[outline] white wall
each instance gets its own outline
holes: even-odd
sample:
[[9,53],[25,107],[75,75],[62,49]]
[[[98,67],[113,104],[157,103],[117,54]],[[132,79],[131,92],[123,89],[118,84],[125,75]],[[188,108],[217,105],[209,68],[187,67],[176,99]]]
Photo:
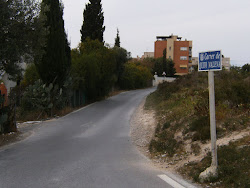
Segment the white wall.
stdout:
[[166,81],[167,82],[172,82],[177,78],[169,77],[159,77],[156,75],[154,75],[153,86],[159,86],[157,85]]

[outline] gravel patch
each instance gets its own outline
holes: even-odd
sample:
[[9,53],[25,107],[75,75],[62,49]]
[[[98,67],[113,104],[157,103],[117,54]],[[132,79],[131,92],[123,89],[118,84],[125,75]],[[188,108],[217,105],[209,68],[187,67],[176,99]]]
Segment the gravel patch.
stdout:
[[134,113],[130,121],[130,125],[131,125],[130,129],[130,133],[132,141],[143,154],[149,157],[149,154],[148,147],[152,138],[153,138],[155,130],[157,123],[155,119],[155,112],[152,110],[146,110],[145,111],[144,106],[146,99],[146,97],[141,103],[137,109]]

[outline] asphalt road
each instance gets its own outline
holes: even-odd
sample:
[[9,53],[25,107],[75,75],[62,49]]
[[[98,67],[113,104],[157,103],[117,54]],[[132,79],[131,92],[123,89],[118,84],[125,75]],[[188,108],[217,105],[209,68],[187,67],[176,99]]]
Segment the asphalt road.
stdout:
[[[126,92],[103,101],[95,103],[59,119],[50,121],[44,122],[38,127],[30,137],[18,143],[0,149],[0,187],[3,188],[108,188],[149,188],[188,187],[187,183],[182,181],[177,183],[168,178],[165,173],[153,167],[147,159],[137,151],[136,147],[132,145],[129,134],[130,130],[129,125],[131,116],[136,108],[145,96],[154,90],[152,89],[141,90]],[[171,186],[165,181],[170,181]]]

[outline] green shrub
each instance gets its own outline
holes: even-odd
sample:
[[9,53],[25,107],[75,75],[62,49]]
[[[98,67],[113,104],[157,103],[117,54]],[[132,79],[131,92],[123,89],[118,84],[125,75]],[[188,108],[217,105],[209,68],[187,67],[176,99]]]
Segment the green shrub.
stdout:
[[249,159],[250,153],[250,147],[248,146],[242,147],[240,148],[235,145],[236,144],[230,143],[229,146],[223,146],[218,149],[218,158],[219,170],[218,168],[219,177],[226,185],[234,187],[249,187],[250,185],[250,181],[249,177],[250,169],[249,170],[250,162],[250,157]]
[[44,112],[49,115],[51,114],[53,109],[61,109],[66,106],[67,101],[67,97],[64,91],[63,92],[63,88],[59,88],[58,85],[53,85],[52,83],[48,85],[44,84],[41,80],[37,80],[34,85],[31,85],[27,87],[25,93],[24,91],[21,103],[21,108],[23,112],[28,111],[39,111],[42,113]]
[[167,129],[171,126],[170,122],[165,122],[163,125],[162,130],[166,130]]
[[207,116],[209,113],[209,93],[207,89],[206,89],[204,90],[203,90],[196,92],[196,96],[195,94],[196,99],[196,103],[194,104],[194,108],[195,112],[194,112],[197,117],[203,116]]
[[179,91],[180,89],[179,85],[174,82],[164,82],[161,84],[159,84],[156,92],[163,94],[163,100],[165,100],[169,99],[172,95],[173,94]]
[[198,141],[198,140],[202,141],[206,141],[206,140],[210,139],[210,128],[209,117],[207,116],[201,116],[194,120],[189,126],[189,131],[194,132],[193,137],[192,135],[192,140],[194,141]]
[[176,142],[178,141],[174,138],[174,134],[173,133],[166,130],[165,130],[158,134],[158,140],[152,139],[150,144],[149,147],[149,151],[152,152],[167,153],[171,158],[176,152],[177,151],[181,148],[182,144],[182,142]]
[[249,101],[250,91],[250,86],[249,88],[250,82],[250,77],[249,73],[247,74],[240,71],[229,71],[231,72],[225,71],[219,71],[215,76],[215,91],[216,103],[221,103],[225,102],[229,103],[230,107],[237,107],[242,106],[246,108],[249,108],[250,100]]
[[[156,139],[152,140],[150,147],[150,153],[166,153],[170,156],[180,151],[182,143],[174,139],[174,134],[178,129],[185,135],[184,140],[200,141],[204,143],[205,141],[210,140],[209,102],[208,77],[207,73],[193,73],[185,76],[179,77],[173,82],[160,84],[155,92],[149,96],[147,103],[147,108],[151,108],[156,110],[161,127],[158,130]],[[247,68],[244,71],[240,68],[234,68],[230,71],[223,71],[215,72],[215,93],[217,132],[217,137],[225,136],[226,133],[238,130],[242,130],[249,127],[250,87],[250,75]],[[212,187],[250,187],[249,178],[249,155],[249,139],[239,145],[231,145],[218,148],[219,177],[211,179],[208,185]],[[194,180],[199,181],[199,174],[211,165],[211,154],[208,154],[201,162],[185,165],[183,173],[192,177]],[[197,155],[200,153],[200,149],[196,143],[191,145],[192,152]]]
[[[248,188],[250,185],[250,181],[249,177],[250,171],[249,165],[250,167],[250,150],[249,143],[250,137],[248,136],[238,141],[229,144],[229,145],[218,147],[217,154],[218,152],[218,177],[211,179],[207,182],[211,187],[231,187]],[[180,173],[185,174],[194,179],[194,181],[199,182],[199,174],[209,167],[211,163],[211,153],[209,152],[206,157],[199,162],[193,162],[186,165],[180,169]]]
[[[72,60],[71,75],[74,81],[73,84],[74,89],[79,90],[85,90],[86,94],[88,100],[93,101],[98,100],[108,95],[114,85],[117,81],[117,74],[118,76],[117,69],[117,61],[120,61],[115,51],[108,48],[103,45],[100,41],[87,39],[87,40],[80,44],[79,48],[71,50],[72,56]],[[119,71],[121,71],[120,69],[122,65],[119,66]]]
[[120,81],[120,87],[123,89],[135,89],[144,88],[150,86],[152,81],[153,77],[149,69],[143,66],[138,63],[130,62],[129,62],[125,64],[123,73],[122,73]]
[[24,75],[24,79],[23,77],[22,83],[24,86],[33,85],[36,81],[40,79],[39,75],[36,68],[35,64],[31,63],[33,64],[29,64],[26,69]]

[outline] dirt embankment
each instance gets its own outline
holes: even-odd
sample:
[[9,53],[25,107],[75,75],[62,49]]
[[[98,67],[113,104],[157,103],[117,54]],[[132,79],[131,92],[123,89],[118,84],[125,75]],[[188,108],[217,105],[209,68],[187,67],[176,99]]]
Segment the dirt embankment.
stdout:
[[[145,98],[137,109],[132,117],[130,122],[131,126],[130,131],[132,142],[136,145],[140,152],[141,152],[147,157],[151,159],[155,166],[166,169],[173,172],[178,173],[177,169],[190,162],[196,162],[202,160],[207,154],[210,150],[210,141],[204,144],[198,143],[201,149],[200,155],[195,154],[191,152],[191,143],[185,143],[185,148],[186,152],[185,155],[173,155],[175,157],[169,158],[164,155],[156,156],[152,157],[148,149],[150,142],[154,135],[156,126],[157,126],[157,121],[155,117],[155,112],[152,110],[144,110]],[[248,128],[241,131],[231,133],[231,134],[217,140],[217,145],[219,146],[224,145],[228,145],[230,141],[235,141],[240,139],[250,134],[250,129]],[[174,136],[180,136],[183,134],[179,134]]]
[[149,154],[148,147],[152,138],[153,138],[156,126],[155,112],[152,110],[144,110],[144,106],[146,99],[144,99],[141,103],[137,109],[134,113],[131,119],[130,124],[131,125],[130,129],[130,133],[132,141],[142,153],[148,157],[150,156]]

